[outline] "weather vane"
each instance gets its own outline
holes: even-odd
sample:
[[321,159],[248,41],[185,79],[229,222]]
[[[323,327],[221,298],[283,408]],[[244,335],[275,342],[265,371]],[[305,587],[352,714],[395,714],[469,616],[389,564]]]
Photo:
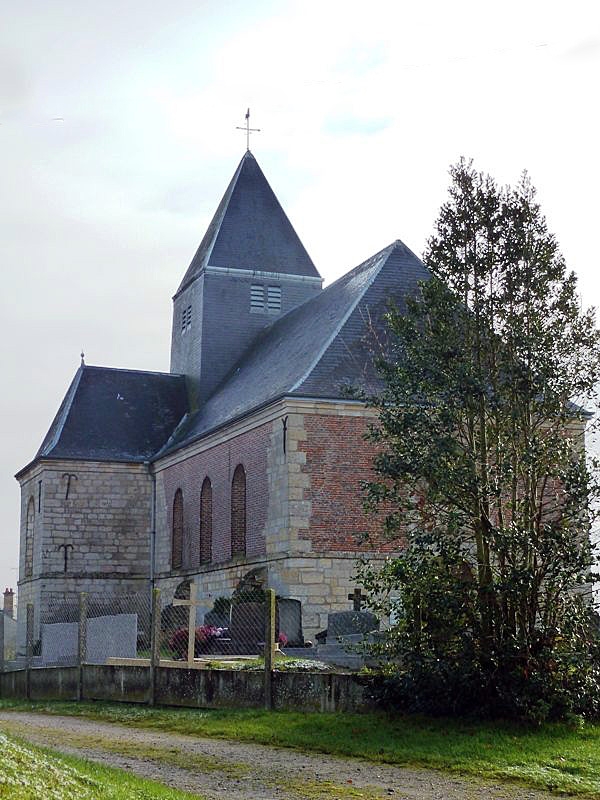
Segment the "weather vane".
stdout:
[[250,127],[250,109],[248,108],[245,116],[246,124],[244,127],[236,126],[236,130],[243,130],[246,132],[247,144],[247,151],[251,150],[249,149],[250,133],[253,132],[260,132],[260,129],[254,129]]

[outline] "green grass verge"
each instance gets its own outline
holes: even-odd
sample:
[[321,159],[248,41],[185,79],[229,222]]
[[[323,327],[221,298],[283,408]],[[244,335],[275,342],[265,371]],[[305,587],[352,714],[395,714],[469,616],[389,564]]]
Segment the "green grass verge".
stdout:
[[[381,800],[382,792],[363,787],[359,788],[331,781],[311,780],[304,775],[300,778],[291,776],[288,771],[279,769],[260,770],[257,775],[255,765],[243,762],[237,763],[218,759],[199,753],[184,752],[168,745],[154,745],[137,741],[133,738],[125,743],[122,739],[112,740],[109,732],[90,734],[72,732],[62,730],[61,735],[61,745],[89,751],[115,753],[119,755],[169,766],[200,774],[217,773],[222,780],[242,781],[250,777],[257,778],[270,788],[279,789],[283,786],[286,791],[305,800],[353,800],[358,797],[364,800]],[[15,721],[8,724],[10,734],[18,739],[27,737],[29,730],[27,726]]]
[[422,766],[480,778],[518,782],[531,787],[600,798],[600,726],[587,724],[578,728],[555,724],[533,730],[513,725],[411,717],[392,717],[374,714],[330,714],[283,712],[149,708],[141,706],[92,702],[82,703],[30,703],[2,700],[0,709],[30,710],[54,714],[69,714],[145,728],[203,736],[222,738],[363,758],[373,761],[408,766]]
[[12,800],[86,800],[190,800],[199,796],[171,789],[156,782],[136,777],[120,770],[99,765],[76,758],[59,755],[51,751],[26,744],[0,733],[0,797]]

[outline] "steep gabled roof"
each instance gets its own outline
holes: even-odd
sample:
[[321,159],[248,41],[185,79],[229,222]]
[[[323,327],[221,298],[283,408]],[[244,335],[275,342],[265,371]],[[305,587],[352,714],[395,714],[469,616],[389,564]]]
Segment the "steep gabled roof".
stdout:
[[36,457],[110,461],[142,462],[150,459],[155,452],[163,446],[187,410],[187,401],[184,377],[179,375],[108,368],[82,365],[78,370]]
[[193,259],[177,291],[176,296],[182,291],[208,266],[255,271],[256,270],[303,276],[320,277],[313,263],[286,215],[253,155],[248,150],[241,160]]
[[346,387],[377,391],[379,382],[372,359],[382,347],[385,351],[385,326],[382,319],[388,300],[393,299],[401,310],[405,307],[404,296],[416,293],[418,282],[430,276],[422,262],[401,241],[397,241],[339,279],[317,295],[275,322],[243,355],[234,369],[201,409],[184,421],[160,455],[186,445],[219,427],[282,396],[294,396],[336,399],[347,397]]

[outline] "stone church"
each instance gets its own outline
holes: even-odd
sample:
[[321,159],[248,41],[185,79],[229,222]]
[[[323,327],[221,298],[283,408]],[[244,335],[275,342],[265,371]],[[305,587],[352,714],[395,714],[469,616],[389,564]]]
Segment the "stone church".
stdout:
[[[19,608],[34,602],[36,615],[69,593],[84,591],[112,595],[145,592],[152,585],[159,587],[167,604],[182,581],[193,579],[207,610],[216,597],[230,596],[243,577],[252,573],[280,595],[302,600],[304,630],[309,636],[326,626],[327,611],[348,609],[356,559],[364,551],[377,558],[394,547],[378,534],[382,521],[365,516],[361,503],[361,481],[369,478],[374,451],[364,438],[370,412],[348,389],[376,391],[379,384],[372,357],[386,343],[382,315],[390,297],[402,308],[405,298],[427,274],[424,264],[398,240],[323,289],[322,279],[251,152],[246,151],[174,296],[170,373],[146,372],[81,364],[34,459],[16,475],[21,487]],[[365,530],[371,535],[367,545],[360,539]]]

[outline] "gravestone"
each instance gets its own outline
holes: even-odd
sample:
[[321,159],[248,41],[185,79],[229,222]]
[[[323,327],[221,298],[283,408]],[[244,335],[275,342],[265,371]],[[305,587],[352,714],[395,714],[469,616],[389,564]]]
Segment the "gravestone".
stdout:
[[342,611],[328,614],[327,643],[334,643],[341,637],[359,635],[364,635],[379,629],[379,621],[374,613],[367,611]]
[[265,637],[265,607],[263,602],[244,601],[232,604],[231,613],[230,635],[233,651],[238,654],[255,654],[260,643],[264,643]]
[[41,623],[41,661],[42,665],[75,663],[78,658],[78,622],[64,622],[47,624]]
[[108,658],[135,658],[137,654],[137,642],[138,630],[136,614],[120,614],[107,616],[88,618],[87,623],[86,654],[86,662],[93,664],[104,664]]
[[304,643],[302,624],[302,610],[301,601],[288,598],[282,598],[277,601],[279,621],[278,633],[286,636],[288,647],[303,647]]

